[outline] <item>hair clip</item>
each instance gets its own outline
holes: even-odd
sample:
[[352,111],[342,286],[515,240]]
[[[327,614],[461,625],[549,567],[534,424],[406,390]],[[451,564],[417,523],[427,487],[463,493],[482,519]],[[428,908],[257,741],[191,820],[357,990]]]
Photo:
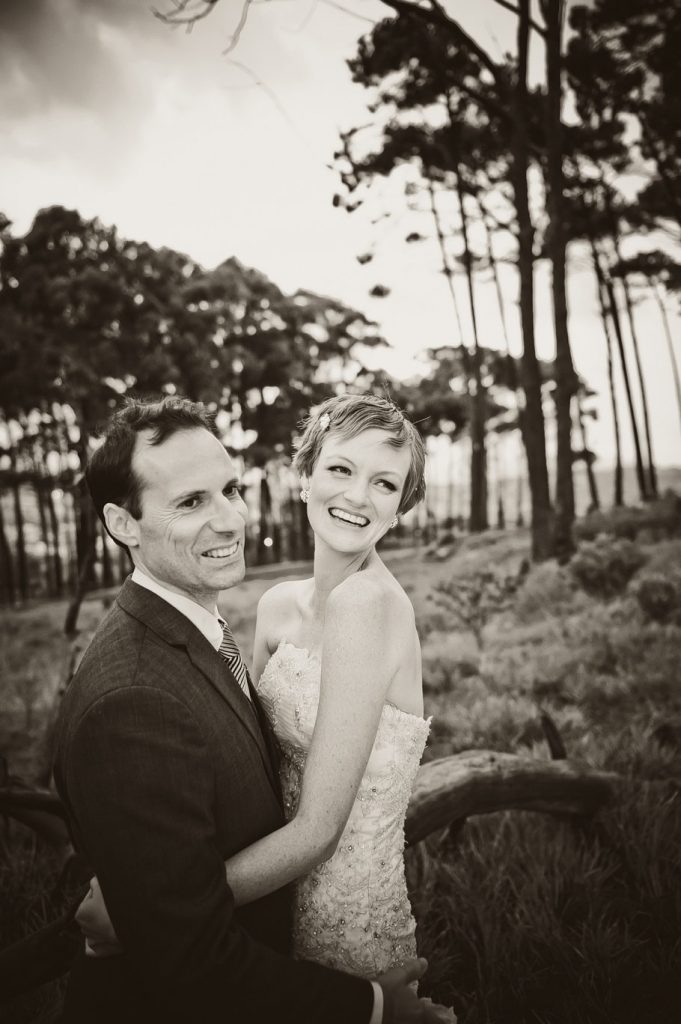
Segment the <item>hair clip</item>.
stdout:
[[328,413],[323,413],[319,418],[319,426],[322,431],[326,431],[330,424],[330,417]]

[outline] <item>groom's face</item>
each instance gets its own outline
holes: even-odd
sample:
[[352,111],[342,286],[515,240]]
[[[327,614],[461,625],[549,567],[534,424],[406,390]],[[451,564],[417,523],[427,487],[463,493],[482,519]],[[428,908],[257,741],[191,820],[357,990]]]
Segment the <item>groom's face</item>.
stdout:
[[239,482],[231,459],[217,438],[202,427],[177,432],[160,444],[152,445],[146,432],[140,433],[132,460],[133,470],[140,482],[141,516],[135,523],[137,544],[131,547],[133,562],[159,582],[213,610],[219,592],[238,583],[244,576],[244,539],[247,510],[238,489]]

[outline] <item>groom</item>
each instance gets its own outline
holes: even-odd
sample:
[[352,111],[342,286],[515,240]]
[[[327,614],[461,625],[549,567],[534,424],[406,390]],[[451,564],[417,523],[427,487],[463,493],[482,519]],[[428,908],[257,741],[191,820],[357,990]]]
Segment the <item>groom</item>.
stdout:
[[214,433],[203,406],[177,397],[150,403],[132,401],[112,417],[104,442],[91,459],[86,478],[97,512],[113,539],[129,551],[135,569],[96,633],[63,700],[57,736],[55,778],[69,818],[74,845],[99,880],[123,953],[105,958],[79,957],[71,973],[63,1017],[64,1022],[193,1022],[358,1024],[437,1020],[436,1010],[419,1001],[407,985],[425,970],[422,960],[370,982],[311,963],[288,959],[291,931],[291,891],[281,890],[237,909],[225,877],[224,860],[284,823],[276,763],[276,745],[228,628],[224,630],[215,606],[220,591],[237,585],[244,575],[244,533],[247,514],[231,459]]

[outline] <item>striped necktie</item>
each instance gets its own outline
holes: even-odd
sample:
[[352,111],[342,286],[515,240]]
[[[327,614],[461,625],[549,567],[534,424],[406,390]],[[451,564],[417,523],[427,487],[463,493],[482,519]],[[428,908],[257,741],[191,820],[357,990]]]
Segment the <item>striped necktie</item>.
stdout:
[[248,675],[246,667],[229,626],[226,622],[222,622],[223,635],[223,639],[218,651],[227,663],[234,677],[237,681],[248,699],[251,700],[248,683]]

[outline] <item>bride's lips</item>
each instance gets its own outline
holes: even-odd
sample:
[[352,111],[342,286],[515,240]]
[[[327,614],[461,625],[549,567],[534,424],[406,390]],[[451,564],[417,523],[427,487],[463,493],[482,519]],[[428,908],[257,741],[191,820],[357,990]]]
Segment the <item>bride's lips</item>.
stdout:
[[350,512],[342,508],[333,506],[328,510],[330,515],[335,521],[359,528],[363,528],[369,525],[370,520],[365,516]]
[[228,544],[216,545],[202,552],[202,557],[210,558],[217,561],[227,559],[233,557],[237,552],[239,548],[239,541],[237,540]]

